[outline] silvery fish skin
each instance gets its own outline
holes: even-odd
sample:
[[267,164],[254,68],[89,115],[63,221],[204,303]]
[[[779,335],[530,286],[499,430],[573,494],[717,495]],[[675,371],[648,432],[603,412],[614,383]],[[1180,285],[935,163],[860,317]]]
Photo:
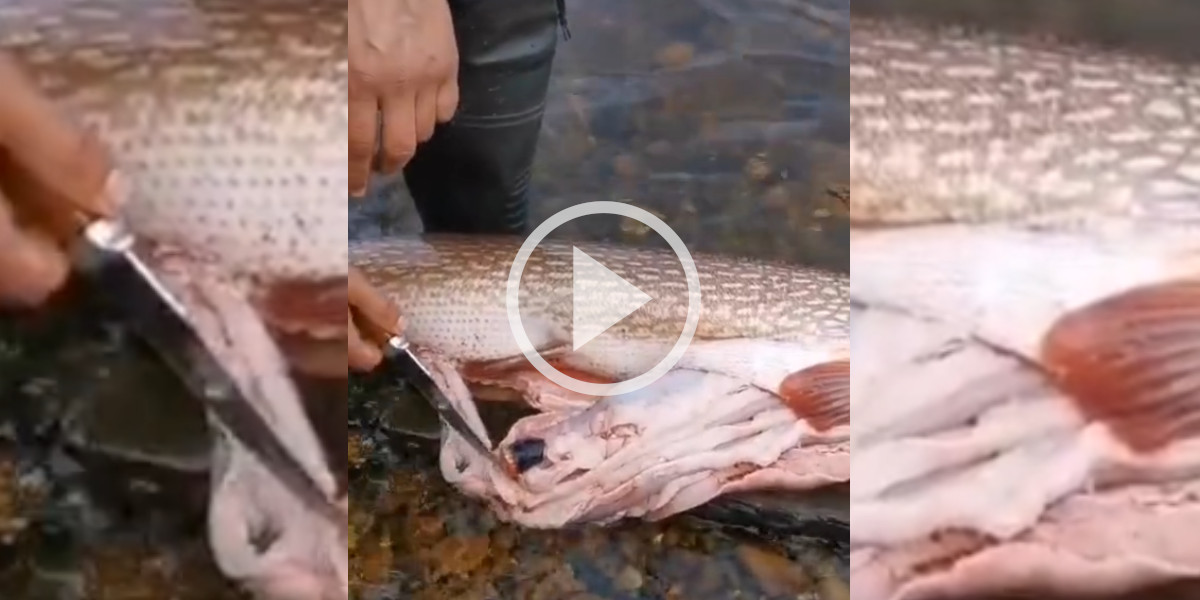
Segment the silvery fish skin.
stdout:
[[[838,399],[837,381],[849,381],[846,275],[710,255],[695,255],[700,279],[702,311],[695,338],[674,370],[637,392],[600,398],[559,388],[528,367],[512,334],[506,310],[506,283],[521,240],[512,238],[428,236],[351,243],[351,263],[398,304],[405,317],[406,335],[435,368],[440,386],[486,440],[471,394],[481,387],[513,389],[542,413],[520,420],[500,443],[502,457],[516,468],[515,448],[530,438],[543,443],[545,460],[533,468],[506,473],[477,458],[455,433],[443,439],[442,475],[469,494],[486,499],[501,517],[532,527],[557,527],[580,522],[610,522],[624,517],[663,518],[733,491],[756,489],[804,490],[848,480],[848,396]],[[540,243],[525,269],[519,294],[521,321],[532,344],[567,374],[599,382],[622,381],[649,371],[676,341],[685,319],[688,294],[682,269],[672,253],[617,245],[555,242]],[[656,300],[576,350],[570,346],[574,289],[593,302],[612,297],[594,281],[573,281],[572,248],[578,248]],[[802,391],[810,376],[831,384],[827,396]]]
[[[346,4],[333,1],[267,0],[251,3],[222,0],[92,0],[86,3],[0,0],[0,42],[68,114],[96,130],[113,155],[121,215],[139,237],[143,256],[190,311],[202,338],[297,457],[333,497],[341,493],[288,372],[288,366],[265,321],[285,324],[327,337],[344,328],[339,304],[336,323],[305,322],[283,314],[310,300],[280,289],[323,291],[325,302],[345,295],[347,210],[341,200],[346,183]],[[306,513],[265,468],[227,436],[217,436],[209,536],[221,569],[267,600],[325,600],[347,598],[346,531]],[[276,533],[275,543],[256,549],[252,535]]]
[[1195,427],[1200,366],[1200,163],[1190,150],[1200,139],[1200,68],[1088,48],[927,29],[905,22],[855,19],[851,40],[851,215],[856,224],[851,259],[854,317],[852,557],[853,595],[862,600],[953,598],[1012,592],[1100,598],[1179,578],[1200,577],[1200,546],[1183,533],[1200,525],[1200,505],[1192,499],[1200,481],[1200,429]]

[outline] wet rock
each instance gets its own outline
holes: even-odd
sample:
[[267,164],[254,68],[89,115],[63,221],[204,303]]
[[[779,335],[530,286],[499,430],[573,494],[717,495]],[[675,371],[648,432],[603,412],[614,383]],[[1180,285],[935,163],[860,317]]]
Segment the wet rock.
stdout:
[[655,61],[660,67],[667,68],[681,68],[686,66],[691,63],[695,56],[696,50],[694,45],[686,42],[675,42],[662,47],[655,55]]
[[[360,545],[356,538],[351,550],[355,559],[351,562],[353,572],[351,577],[356,587],[374,584],[383,584],[388,581],[394,559],[390,534],[386,528],[379,532],[377,536]],[[359,552],[360,547],[363,551]]]
[[627,154],[620,154],[613,159],[613,171],[619,177],[626,179],[632,179],[640,174],[640,166],[637,160],[633,155]]
[[642,574],[638,569],[628,566],[620,571],[615,580],[615,584],[618,589],[628,592],[632,592],[638,590],[644,586],[644,579]]
[[479,569],[489,557],[490,539],[485,537],[474,537],[472,538],[446,538],[437,543],[431,550],[431,562],[434,566],[432,574],[436,579],[450,575],[465,577]]
[[814,582],[801,566],[775,553],[768,552],[755,546],[743,545],[737,549],[738,558],[754,575],[765,591],[772,596],[796,596],[813,590]]
[[746,162],[743,171],[748,180],[758,183],[763,182],[774,175],[774,170],[767,157],[764,153],[759,153],[749,158]]
[[0,544],[13,544],[29,525],[28,513],[34,509],[42,493],[40,488],[22,482],[15,461],[10,457],[0,455]]

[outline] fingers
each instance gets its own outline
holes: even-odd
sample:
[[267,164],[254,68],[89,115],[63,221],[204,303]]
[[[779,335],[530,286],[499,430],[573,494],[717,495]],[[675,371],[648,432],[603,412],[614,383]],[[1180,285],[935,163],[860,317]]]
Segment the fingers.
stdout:
[[361,86],[354,83],[355,77],[351,76],[351,91],[349,104],[348,139],[348,160],[347,171],[350,195],[357,197],[364,196],[369,181],[372,162],[377,146],[378,122],[378,102],[375,95],[366,93],[360,90]]
[[401,315],[399,309],[383,295],[377,292],[358,269],[351,268],[348,277],[348,304],[360,318],[359,325],[367,329],[363,334],[380,342],[388,337],[398,334],[402,331]]
[[415,106],[415,136],[418,144],[427,141],[432,137],[437,121],[437,103],[436,90],[428,89],[423,91],[416,97]]
[[48,183],[38,178],[6,152],[0,150],[0,195],[7,197],[7,209],[17,229],[25,230],[36,229],[61,245],[66,244],[77,235],[83,222],[78,206],[67,195],[56,190]]
[[386,174],[390,174],[405,166],[416,152],[417,136],[415,116],[416,108],[416,95],[409,89],[403,93],[385,98],[382,105],[383,123],[382,172]]
[[36,233],[23,231],[17,227],[6,202],[0,196],[0,302],[30,306],[39,304],[65,281],[69,270],[67,260],[58,247],[48,238]]
[[348,360],[350,368],[361,371],[371,370],[381,361],[382,355],[379,345],[392,335],[399,334],[403,326],[398,308],[375,290],[359,270],[351,268],[347,282],[348,300],[350,308],[348,318]]
[[[43,97],[12,61],[0,54],[0,84],[6,89],[0,97],[0,146],[8,151],[10,159],[76,208],[90,214],[110,214],[113,209],[113,199],[104,194],[111,167],[107,151],[98,137],[91,132],[80,129],[65,119],[48,100]],[[25,198],[11,198],[24,203]]]
[[440,86],[438,90],[436,99],[437,121],[443,123],[450,121],[456,112],[459,101],[459,90],[456,78],[451,77]]

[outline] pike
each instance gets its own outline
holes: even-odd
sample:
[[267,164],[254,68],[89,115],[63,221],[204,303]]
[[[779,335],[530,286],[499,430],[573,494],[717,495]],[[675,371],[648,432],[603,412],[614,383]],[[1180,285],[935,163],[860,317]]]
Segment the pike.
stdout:
[[[472,399],[511,400],[514,394],[541,412],[518,421],[498,446],[503,468],[481,459],[452,431],[444,433],[441,460],[443,476],[470,495],[485,499],[501,517],[530,527],[558,527],[581,522],[607,523],[626,517],[657,519],[698,506],[719,495],[748,490],[807,490],[848,480],[849,332],[846,276],[813,269],[709,255],[696,255],[703,309],[694,340],[676,367],[661,379],[635,392],[599,398],[561,388],[544,378],[524,359],[511,331],[506,310],[506,281],[522,240],[505,237],[430,235],[422,237],[351,242],[350,262],[402,309],[407,337],[426,360],[443,390],[480,436],[491,444]],[[587,382],[614,383],[646,372],[665,356],[683,329],[689,297],[683,270],[672,253],[617,245],[547,241],[535,248],[522,277],[519,309],[526,334],[542,356],[562,372]],[[574,246],[655,299],[578,349],[571,347],[573,293],[591,293],[601,303],[611,291],[571,270]]]
[[1093,597],[1178,578],[1200,576],[1200,545],[1185,533],[1200,525],[1200,382],[1200,157],[1192,151],[1200,141],[1200,66],[1059,43],[929,28],[904,21],[853,18],[851,40],[851,138],[852,300],[862,313],[855,316],[856,366],[853,406],[852,575],[855,599],[912,600],[1017,592]]
[[[112,154],[115,165],[109,191],[120,201],[119,218],[139,239],[138,254],[185,307],[200,338],[292,453],[342,512],[347,501],[302,405],[281,340],[301,337],[341,344],[345,336],[347,210],[344,204],[347,106],[346,7],[344,2],[185,0],[95,1],[84,5],[0,0],[0,43],[68,114],[95,131]],[[208,537],[220,569],[266,600],[342,600],[348,596],[347,532],[344,524],[321,519],[283,487],[272,471],[230,437],[215,435]]]

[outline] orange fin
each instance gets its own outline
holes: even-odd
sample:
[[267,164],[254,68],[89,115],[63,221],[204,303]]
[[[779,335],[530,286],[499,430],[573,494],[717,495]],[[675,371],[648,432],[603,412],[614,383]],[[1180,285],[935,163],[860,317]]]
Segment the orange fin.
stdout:
[[1088,420],[1105,423],[1124,444],[1137,452],[1152,452],[1183,438],[1200,436],[1200,281],[1174,281],[1138,288],[1069,313],[1058,321],[1045,338],[1042,350],[1044,363],[1054,383],[1070,397]]
[[346,315],[348,303],[347,280],[343,277],[317,281],[278,281],[268,285],[256,296],[256,303],[264,318],[271,326],[289,333],[302,333],[326,339],[345,336],[347,324]]
[[850,423],[850,363],[848,359],[820,364],[790,375],[785,378],[780,388],[780,395],[788,407],[800,418],[808,422],[818,431],[826,431]]

